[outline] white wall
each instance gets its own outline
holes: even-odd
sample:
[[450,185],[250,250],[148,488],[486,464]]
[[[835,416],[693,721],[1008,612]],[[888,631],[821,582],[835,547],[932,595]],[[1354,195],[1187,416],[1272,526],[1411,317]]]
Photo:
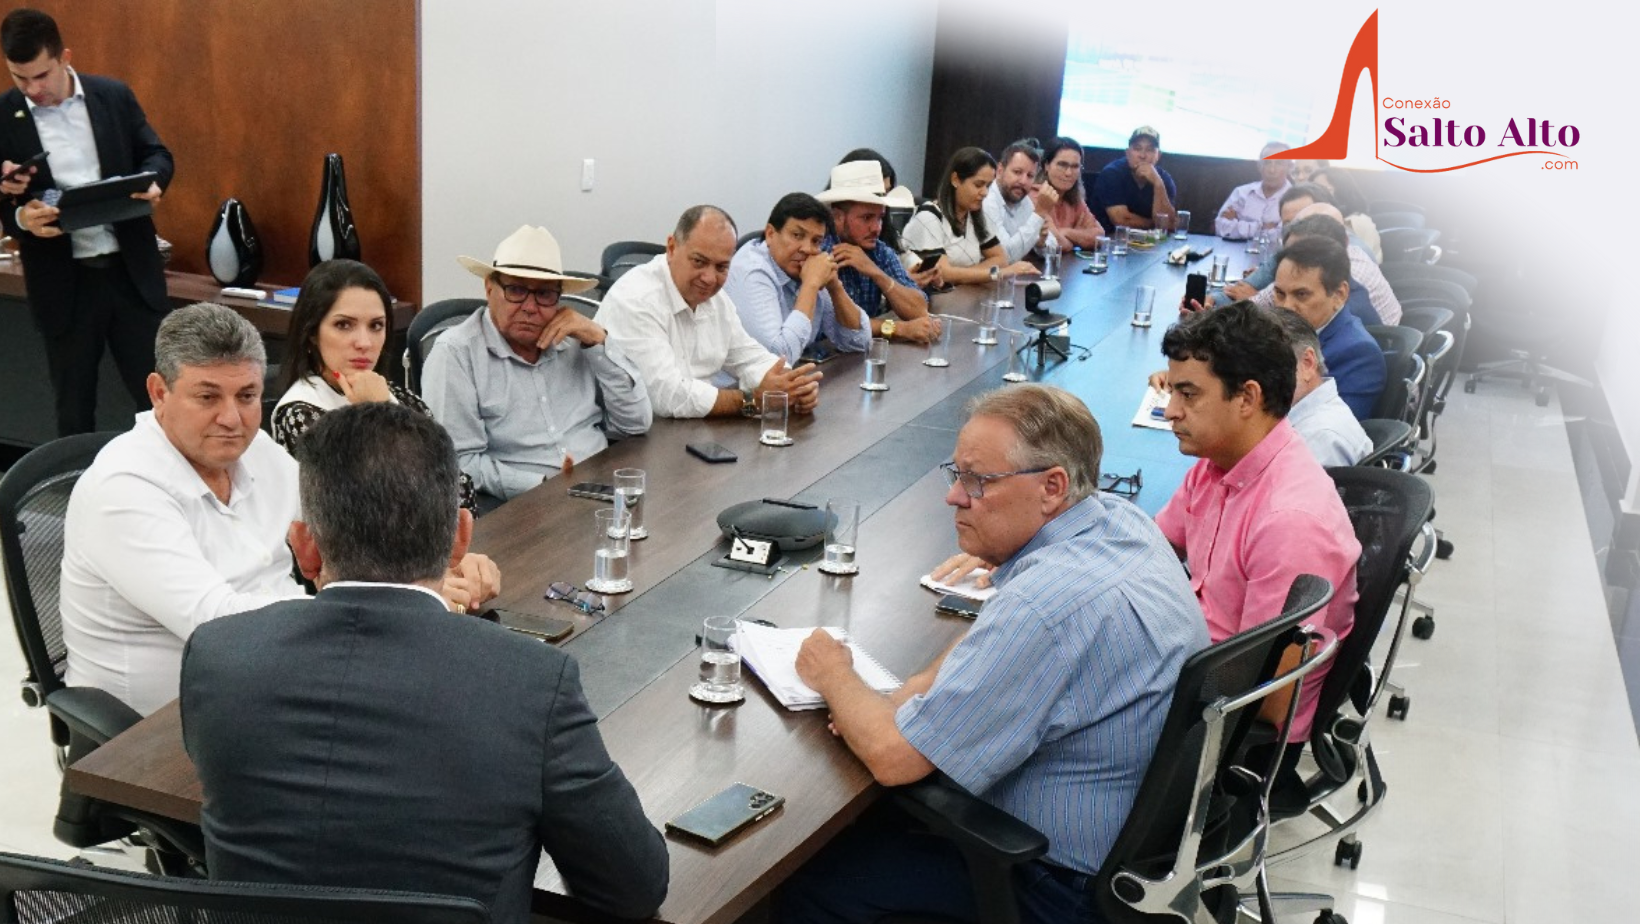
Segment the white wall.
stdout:
[[[704,201],[725,207],[745,231],[760,226],[777,197],[789,191],[822,189],[830,166],[851,147],[874,146],[891,160],[907,185],[919,185],[933,57],[934,0],[832,0],[825,4],[768,4],[744,0],[672,0],[662,3],[549,0],[445,0],[421,5],[421,74],[423,301],[481,294],[477,282],[454,262],[457,253],[489,258],[499,241],[523,223],[546,225],[559,240],[568,268],[595,272],[603,246],[623,238],[661,242],[685,207]],[[595,190],[579,191],[582,159],[596,160]]]

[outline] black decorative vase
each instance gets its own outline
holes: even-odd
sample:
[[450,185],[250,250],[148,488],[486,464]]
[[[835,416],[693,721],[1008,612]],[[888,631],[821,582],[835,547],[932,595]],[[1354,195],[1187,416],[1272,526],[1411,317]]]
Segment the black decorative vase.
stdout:
[[238,198],[227,198],[221,205],[207,240],[207,261],[214,278],[223,286],[246,287],[255,283],[262,269],[263,255],[260,239],[246,207]]
[[360,260],[360,245],[347,194],[342,157],[337,153],[329,153],[325,158],[319,202],[309,241],[309,259],[310,267],[331,259],[342,258]]

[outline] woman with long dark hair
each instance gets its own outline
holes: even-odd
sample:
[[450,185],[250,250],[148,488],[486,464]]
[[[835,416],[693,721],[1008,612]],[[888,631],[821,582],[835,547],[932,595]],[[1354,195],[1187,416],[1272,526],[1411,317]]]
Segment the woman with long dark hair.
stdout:
[[983,203],[996,174],[996,161],[989,153],[977,147],[964,147],[953,154],[942,176],[936,199],[919,207],[905,228],[902,239],[907,249],[920,254],[937,250],[944,252],[939,258],[940,277],[951,284],[988,282],[991,268],[998,267],[1004,276],[1036,272],[1035,266],[1027,262],[1008,264],[1005,250],[988,227],[983,214]]
[[1051,140],[1045,149],[1039,181],[1051,187],[1058,197],[1049,222],[1049,230],[1065,252],[1077,247],[1092,248],[1103,235],[1103,229],[1088,206],[1082,175],[1083,148],[1075,139],[1061,136]]

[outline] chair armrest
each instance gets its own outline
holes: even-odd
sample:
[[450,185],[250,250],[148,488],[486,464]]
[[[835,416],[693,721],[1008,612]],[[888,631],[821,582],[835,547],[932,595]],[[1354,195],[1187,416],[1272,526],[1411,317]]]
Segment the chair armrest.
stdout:
[[141,720],[141,715],[108,692],[93,687],[68,687],[56,691],[49,696],[46,703],[48,710],[66,724],[72,733],[98,745],[106,742]]
[[1012,866],[1039,858],[1048,851],[1047,837],[1024,822],[955,786],[932,777],[892,791],[898,805],[933,831],[951,840],[965,855],[971,852],[984,855],[1005,866]]

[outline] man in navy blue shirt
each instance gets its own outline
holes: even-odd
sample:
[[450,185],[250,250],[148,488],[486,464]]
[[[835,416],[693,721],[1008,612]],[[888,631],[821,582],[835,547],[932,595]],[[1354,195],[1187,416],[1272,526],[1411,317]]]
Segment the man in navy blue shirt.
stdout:
[[1325,362],[1337,384],[1340,396],[1359,420],[1370,418],[1387,380],[1386,362],[1381,349],[1356,316],[1343,310],[1350,293],[1350,259],[1342,246],[1323,237],[1303,237],[1279,253],[1273,294],[1275,306],[1299,313],[1318,333]]
[[1156,129],[1147,125],[1135,129],[1131,136],[1124,158],[1109,163],[1097,176],[1093,184],[1092,211],[1108,233],[1118,226],[1145,229],[1153,228],[1155,215],[1172,215],[1176,186],[1171,176],[1156,166],[1160,158],[1159,135]]

